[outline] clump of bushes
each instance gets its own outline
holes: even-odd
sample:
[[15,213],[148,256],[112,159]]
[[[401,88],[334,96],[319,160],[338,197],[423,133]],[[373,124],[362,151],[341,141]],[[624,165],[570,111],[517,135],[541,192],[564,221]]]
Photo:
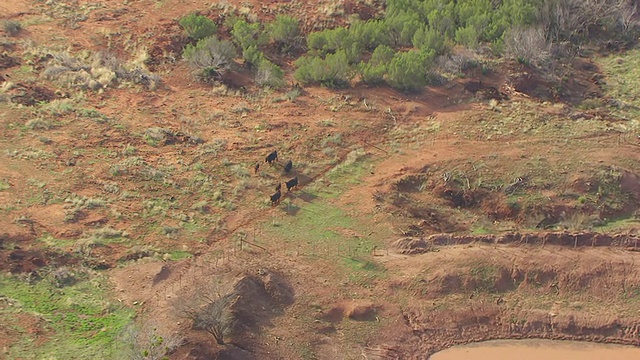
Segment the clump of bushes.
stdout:
[[132,63],[125,63],[121,61],[114,56],[106,53],[99,52],[91,54],[88,58],[84,58],[75,57],[65,52],[58,53],[50,53],[51,59],[43,72],[43,76],[49,80],[56,81],[70,87],[75,87],[83,89],[98,90],[126,83],[139,84],[151,90],[155,90],[160,82],[160,77],[148,71],[142,62]]
[[349,62],[346,52],[343,49],[333,54],[327,54],[324,59],[318,56],[304,56],[298,59],[295,64],[298,68],[294,75],[297,80],[304,84],[311,84],[315,83],[334,88],[340,88],[348,86],[353,76],[353,68]]

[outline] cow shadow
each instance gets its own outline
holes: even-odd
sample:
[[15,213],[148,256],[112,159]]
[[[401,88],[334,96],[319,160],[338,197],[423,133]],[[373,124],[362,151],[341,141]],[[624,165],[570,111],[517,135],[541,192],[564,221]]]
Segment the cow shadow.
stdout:
[[311,202],[317,198],[318,196],[305,191],[300,191],[297,195],[296,197],[307,203]]
[[287,202],[286,204],[282,204],[280,208],[285,212],[288,214],[286,215],[294,216],[299,213],[299,212],[301,209],[302,208],[296,205],[291,202]]

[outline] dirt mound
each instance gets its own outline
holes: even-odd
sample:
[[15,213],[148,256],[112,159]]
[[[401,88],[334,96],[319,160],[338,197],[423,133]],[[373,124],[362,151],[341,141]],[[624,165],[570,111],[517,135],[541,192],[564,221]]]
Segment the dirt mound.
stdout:
[[415,334],[419,335],[422,340],[419,346],[423,349],[406,350],[410,353],[419,353],[429,355],[451,346],[495,339],[514,339],[539,338],[565,340],[604,341],[633,345],[640,344],[638,336],[637,324],[630,320],[621,318],[597,316],[575,313],[555,314],[539,310],[529,310],[517,312],[510,312],[497,305],[486,304],[463,310],[438,310],[425,313],[417,309],[406,311],[404,315],[406,321]]
[[6,69],[20,64],[19,60],[17,58],[9,56],[8,54],[0,54],[0,69]]
[[12,89],[8,92],[12,102],[27,106],[33,106],[43,102],[49,102],[59,97],[54,93],[54,91],[44,87],[29,84],[19,83],[12,87]]
[[411,255],[414,254],[421,254],[430,251],[431,247],[430,243],[429,243],[422,238],[406,237],[397,240],[391,245],[398,253]]
[[436,195],[450,202],[452,207],[459,208],[469,208],[477,205],[489,194],[483,189],[477,189],[465,190],[458,186],[453,184],[447,184],[435,186],[433,190]]
[[503,100],[508,99],[508,95],[496,87],[486,83],[483,83],[480,79],[480,81],[471,80],[464,83],[463,86],[466,90],[483,99],[489,100],[490,99],[499,100]]
[[372,321],[376,319],[376,314],[378,307],[373,302],[365,300],[350,300],[339,303],[338,305],[323,313],[319,317],[322,319],[334,323],[340,322],[345,317],[357,321]]
[[441,234],[433,234],[425,239],[426,243],[431,246],[435,245],[439,246],[468,244],[476,242],[500,244],[508,244],[512,243],[538,245],[555,245],[571,247],[578,247],[613,246],[620,247],[630,250],[637,249],[639,237],[636,233],[618,234],[584,233],[572,233],[568,232],[550,233],[533,233],[523,234],[516,232],[509,232],[498,235],[493,234],[485,235],[463,235]]
[[0,270],[7,271],[15,274],[20,273],[30,273],[46,266],[51,266],[55,267],[79,264],[80,260],[71,254],[52,250],[44,250],[33,248],[23,249],[21,243],[28,243],[33,240],[33,236],[25,234],[18,234],[12,235],[6,234],[0,234]]
[[620,179],[620,189],[623,191],[633,195],[637,199],[635,200],[640,200],[640,178],[637,174],[627,171],[623,171],[622,175]]
[[233,304],[231,308],[236,320],[236,331],[258,331],[260,327],[268,326],[272,317],[281,314],[283,310],[294,302],[294,292],[291,286],[287,283],[282,275],[268,270],[260,270],[257,275],[251,274],[244,275],[234,286],[234,292],[237,296],[237,300]]

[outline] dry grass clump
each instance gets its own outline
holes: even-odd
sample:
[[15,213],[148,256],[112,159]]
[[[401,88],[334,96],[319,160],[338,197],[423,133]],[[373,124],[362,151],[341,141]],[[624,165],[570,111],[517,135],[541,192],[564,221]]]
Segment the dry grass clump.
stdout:
[[83,59],[75,57],[66,52],[51,53],[51,59],[43,74],[44,78],[64,84],[70,87],[76,87],[84,89],[98,90],[110,87],[132,84],[141,85],[150,90],[156,89],[160,80],[159,76],[150,73],[139,59],[131,63],[125,63],[112,55],[100,52],[94,53]]

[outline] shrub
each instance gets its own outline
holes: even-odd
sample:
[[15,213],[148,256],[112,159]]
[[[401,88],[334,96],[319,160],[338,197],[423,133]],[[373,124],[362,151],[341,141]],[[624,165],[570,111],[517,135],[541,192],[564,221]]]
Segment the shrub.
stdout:
[[231,33],[233,36],[236,43],[244,50],[250,47],[258,47],[267,43],[267,38],[261,33],[260,24],[258,23],[249,23],[244,20],[237,20],[233,26]]
[[307,45],[310,50],[321,56],[332,53],[336,53],[339,51],[343,51],[348,60],[349,63],[353,63],[357,61],[363,50],[363,46],[346,28],[337,28],[311,33],[307,36]]
[[383,21],[377,20],[373,20],[371,21],[357,21],[352,24],[349,29],[350,35],[354,41],[362,45],[366,50],[373,50],[380,45],[389,45],[391,42],[387,25]]
[[256,66],[257,65],[264,59],[265,59],[264,54],[256,47],[258,46],[253,45],[243,50],[243,59],[244,57],[246,63]]
[[263,58],[258,64],[255,74],[254,79],[258,85],[263,86],[267,86],[275,88],[283,87],[284,83],[284,73],[282,69],[278,66],[267,59]]
[[390,11],[388,7],[386,18],[385,16],[385,24],[389,33],[390,40],[395,44],[401,46],[408,46],[412,44],[412,39],[415,32],[424,22],[424,20],[420,19],[418,14],[414,12],[409,13],[402,11],[398,12]]
[[286,52],[290,50],[292,45],[300,35],[301,33],[298,19],[285,15],[277,15],[274,21],[267,25],[267,31],[270,37],[275,43],[281,52]]
[[5,20],[3,21],[2,22],[2,27],[3,29],[8,35],[13,36],[17,35],[22,29],[22,25],[18,22],[13,20]]
[[536,66],[542,66],[550,57],[550,45],[547,41],[543,29],[539,27],[533,28],[515,28],[508,31],[505,35],[504,45],[505,47],[505,56],[516,60],[522,63],[527,63]]
[[359,66],[363,82],[372,85],[376,85],[382,83],[387,72],[388,65],[393,58],[394,54],[394,50],[385,45],[379,45],[374,51],[368,63],[361,62]]
[[436,54],[443,54],[447,52],[447,47],[444,38],[435,30],[427,25],[420,27],[415,33],[412,40],[414,47],[423,50],[434,50]]
[[215,22],[205,16],[197,15],[194,13],[184,17],[179,20],[179,24],[182,26],[189,37],[195,40],[199,40],[214,35],[217,31],[217,26]]
[[231,67],[233,59],[236,57],[236,50],[232,43],[228,41],[221,41],[215,37],[208,37],[198,41],[195,46],[190,44],[185,48],[183,55],[191,67],[198,71],[198,76],[208,79],[220,75]]
[[427,16],[428,22],[431,28],[435,29],[441,36],[448,38],[453,38],[456,27],[455,14],[455,8],[456,2],[452,1],[445,5],[432,10]]
[[471,26],[462,27],[457,29],[455,33],[455,41],[460,44],[473,49],[477,47],[478,43],[478,33],[475,27]]
[[420,91],[426,84],[427,68],[433,60],[435,54],[433,50],[429,51],[413,51],[399,52],[395,54],[388,67],[388,75],[387,82],[393,87],[403,91],[412,92]]
[[341,50],[333,54],[328,54],[325,59],[315,56],[310,57],[304,56],[298,59],[295,64],[298,68],[294,75],[297,80],[305,84],[314,83],[318,83],[330,87],[338,88],[348,86],[349,82],[353,75],[353,70],[349,62],[345,51]]

